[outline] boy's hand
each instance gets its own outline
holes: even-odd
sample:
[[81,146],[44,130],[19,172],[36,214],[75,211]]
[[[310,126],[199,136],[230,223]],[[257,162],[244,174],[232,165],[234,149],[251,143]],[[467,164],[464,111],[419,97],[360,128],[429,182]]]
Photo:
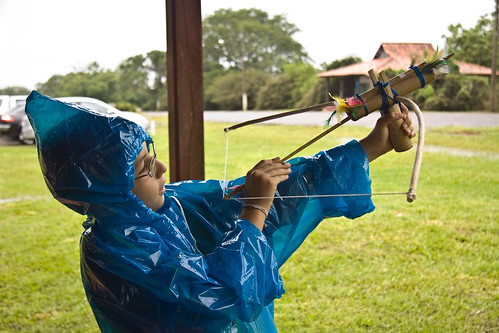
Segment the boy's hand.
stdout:
[[365,138],[359,141],[368,156],[369,161],[371,161],[393,149],[393,146],[389,138],[388,124],[397,119],[403,119],[400,129],[404,134],[411,138],[415,137],[415,133],[409,111],[405,105],[401,104],[401,112],[390,112],[379,118],[373,131]]
[[[245,197],[250,198],[256,197],[258,199],[245,199],[245,204],[250,204],[257,205],[263,208],[268,212],[272,204],[278,184],[288,178],[291,171],[289,163],[286,163],[280,160],[277,156],[275,159],[261,161],[247,173],[245,184]],[[264,214],[257,209],[250,207],[244,207],[241,212],[240,217],[247,219],[262,230],[265,218]]]

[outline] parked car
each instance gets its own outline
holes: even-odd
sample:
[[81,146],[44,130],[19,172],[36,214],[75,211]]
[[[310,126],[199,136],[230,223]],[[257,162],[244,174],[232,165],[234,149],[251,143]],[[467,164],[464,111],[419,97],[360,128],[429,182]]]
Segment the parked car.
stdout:
[[[87,97],[61,97],[56,99],[66,103],[70,103],[82,106],[103,114],[115,115],[127,119],[136,123],[142,127],[149,133],[151,125],[147,118],[135,112],[122,111],[98,99]],[[28,142],[35,139],[34,134],[28,119],[24,117],[21,122],[21,130],[19,134],[19,141]]]
[[33,144],[35,143],[35,139],[33,129],[26,114],[24,114],[24,115],[21,122],[21,127],[18,139],[22,143],[29,144]]
[[0,115],[3,114],[9,110],[10,108],[9,104],[10,96],[6,95],[0,95]]
[[26,101],[27,95],[0,95],[0,115],[1,115],[19,105],[24,105]]
[[145,117],[137,113],[133,112],[123,111],[119,110],[112,106],[100,100],[94,98],[86,97],[62,97],[57,99],[64,102],[69,103],[80,105],[88,108],[100,113],[119,116],[134,122],[143,127],[146,131],[150,131],[150,124],[149,120]]
[[26,143],[34,143],[34,138],[28,138],[26,141],[20,137],[21,130],[23,126],[23,118],[26,118],[25,109],[25,104],[19,105],[11,109],[0,116],[0,134],[14,140],[20,140]]

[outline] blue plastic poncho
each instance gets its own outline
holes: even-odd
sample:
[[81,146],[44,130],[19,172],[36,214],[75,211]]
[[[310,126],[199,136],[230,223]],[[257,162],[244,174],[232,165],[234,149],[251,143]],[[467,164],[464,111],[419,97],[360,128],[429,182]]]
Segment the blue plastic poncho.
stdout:
[[[278,269],[300,245],[311,231],[326,217],[344,216],[355,218],[375,209],[369,197],[305,197],[275,200],[262,232],[247,220],[238,219],[242,203],[237,200],[223,200],[222,187],[245,183],[243,177],[225,184],[221,181],[188,181],[165,185],[165,204],[156,212],[150,210],[131,192],[134,181],[134,162],[142,148],[142,143],[151,138],[139,126],[125,119],[102,115],[87,109],[53,100],[34,91],[27,99],[26,111],[35,132],[40,164],[47,186],[57,200],[79,213],[87,215],[80,244],[82,278],[89,302],[101,330],[107,332],[276,332],[273,317],[273,300],[285,293]],[[346,193],[365,193],[370,191],[367,156],[357,141],[305,158],[293,158],[290,178],[279,185],[277,196]]]

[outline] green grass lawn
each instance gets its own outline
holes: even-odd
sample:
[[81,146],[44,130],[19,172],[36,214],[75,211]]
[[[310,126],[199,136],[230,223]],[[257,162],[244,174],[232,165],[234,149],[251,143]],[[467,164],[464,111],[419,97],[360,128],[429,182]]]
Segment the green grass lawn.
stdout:
[[[407,203],[404,196],[377,196],[373,198],[376,208],[374,212],[356,220],[332,219],[324,221],[281,270],[286,290],[284,297],[276,302],[276,322],[280,332],[499,332],[499,128],[445,128],[430,130],[427,134],[427,145],[491,154],[487,156],[464,156],[432,151],[425,153],[417,194],[419,198],[412,204]],[[0,332],[98,332],[97,326],[86,300],[80,278],[78,246],[83,218],[52,199],[44,183],[33,146],[1,146],[0,154],[0,229]],[[315,127],[262,126],[234,131],[230,135],[228,178],[242,175],[260,159],[285,155],[323,129]],[[391,153],[370,164],[374,192],[407,192],[414,155],[414,150],[401,154]],[[205,127],[206,178],[223,178],[225,147],[222,124],[207,123]],[[368,134],[369,129],[346,125],[302,153],[307,154]],[[155,137],[159,158],[168,164],[168,141],[166,118],[158,117]],[[24,199],[19,201],[6,201],[10,198]]]

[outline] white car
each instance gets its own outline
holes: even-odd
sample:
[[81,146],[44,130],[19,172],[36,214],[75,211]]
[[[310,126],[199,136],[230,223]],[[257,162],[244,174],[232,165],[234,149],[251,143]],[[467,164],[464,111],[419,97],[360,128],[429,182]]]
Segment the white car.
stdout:
[[0,95],[0,115],[1,115],[19,105],[25,104],[27,96],[28,95]]
[[[98,99],[87,97],[61,97],[56,99],[66,103],[70,103],[83,106],[103,114],[116,115],[134,122],[144,128],[146,132],[150,132],[151,128],[151,124],[147,118],[135,112],[122,111]],[[34,142],[34,134],[28,119],[26,116],[22,119],[21,131],[19,139],[24,142]]]

